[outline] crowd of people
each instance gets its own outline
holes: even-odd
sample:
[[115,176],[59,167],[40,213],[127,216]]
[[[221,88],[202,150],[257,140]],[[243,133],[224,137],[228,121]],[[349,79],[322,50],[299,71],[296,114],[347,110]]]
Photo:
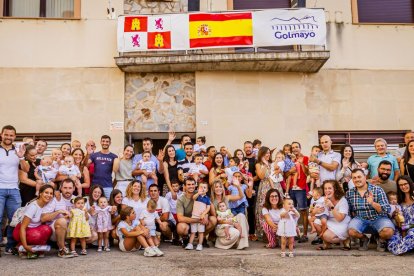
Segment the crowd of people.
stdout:
[[340,244],[343,250],[350,250],[352,245],[360,250],[367,250],[370,242],[376,241],[378,251],[388,250],[396,256],[414,250],[414,186],[411,175],[414,175],[414,133],[410,132],[404,136],[406,147],[398,149],[392,156],[387,150],[387,142],[381,138],[374,140],[375,153],[366,162],[357,162],[352,145],[344,145],[339,153],[332,150],[332,142],[330,136],[321,136],[319,145],[314,145],[308,157],[303,153],[300,142],[287,143],[281,150],[267,148],[258,140],[246,141],[232,153],[225,147],[206,146],[206,137],[198,137],[194,145],[188,135],[182,135],[178,148],[172,144],[177,137],[170,131],[168,142],[156,155],[152,152],[153,141],[144,137],[142,154],[135,154],[133,145],[126,145],[120,157],[110,151],[111,138],[106,135],[101,136],[99,152],[93,140],[86,141],[85,152],[78,140],[62,144],[59,149],[52,149],[50,157],[44,154],[48,146],[47,141],[24,138],[22,142],[15,142],[16,129],[9,124],[1,129],[0,164],[0,237],[7,236],[5,243],[5,254],[16,254],[29,258],[42,257],[50,244],[56,245],[59,257],[66,258],[86,255],[91,248],[104,255],[116,245],[123,253],[142,249],[147,257],[163,256],[162,243],[171,243],[187,250],[203,250],[211,245],[221,249],[246,249],[251,241],[264,241],[266,248],[280,248],[282,257],[294,257],[294,243],[308,243],[308,227],[317,236],[311,242],[319,250],[330,250],[333,244]]

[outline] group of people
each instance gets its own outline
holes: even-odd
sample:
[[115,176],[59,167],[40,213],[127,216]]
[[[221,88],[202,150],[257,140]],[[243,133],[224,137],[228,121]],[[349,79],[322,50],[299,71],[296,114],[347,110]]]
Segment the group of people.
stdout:
[[97,151],[95,141],[87,141],[84,151],[78,140],[62,144],[59,149],[53,149],[50,156],[46,156],[47,141],[24,138],[22,142],[15,142],[16,130],[12,125],[2,127],[0,153],[0,217],[7,236],[6,254],[17,253],[32,259],[43,256],[46,244],[55,243],[58,249],[58,256],[65,258],[88,254],[88,248],[92,248],[105,255],[116,242],[121,251],[127,252],[144,249],[144,256],[152,257],[165,255],[160,248],[161,242],[170,242],[175,245],[181,245],[187,250],[202,250],[211,244],[220,249],[249,248],[249,241],[264,240],[266,248],[281,247],[281,257],[294,257],[294,242],[308,242],[308,227],[317,236],[312,242],[320,250],[332,249],[332,244],[342,244],[342,250],[351,250],[351,244],[359,243],[359,250],[368,250],[370,241],[377,241],[377,249],[399,255],[414,249],[414,186],[411,176],[414,172],[414,133],[410,132],[405,135],[405,146],[392,155],[388,152],[386,140],[379,138],[374,141],[375,153],[365,162],[356,162],[352,145],[344,145],[339,153],[332,150],[332,142],[329,136],[321,136],[319,145],[313,147],[309,156],[303,155],[300,142],[293,142],[278,150],[262,146],[259,140],[245,141],[242,149],[237,149],[232,153],[225,147],[206,146],[206,137],[198,137],[194,145],[189,135],[182,135],[179,146],[172,145],[177,136],[171,131],[167,144],[156,155],[152,152],[153,142],[149,137],[142,140],[143,152],[135,155],[133,145],[126,145],[120,157],[110,151],[111,138],[105,134],[100,139],[101,150]]

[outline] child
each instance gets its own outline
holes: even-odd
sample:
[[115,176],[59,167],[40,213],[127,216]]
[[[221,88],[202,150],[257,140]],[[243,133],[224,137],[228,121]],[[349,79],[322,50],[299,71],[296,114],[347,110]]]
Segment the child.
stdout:
[[62,164],[62,158],[63,154],[61,150],[56,148],[54,149],[53,149],[51,153],[51,157],[53,161],[53,165],[56,170],[59,170],[59,168]]
[[240,160],[238,157],[233,157],[229,159],[229,165],[225,170],[227,177],[228,183],[232,183],[233,175],[235,172],[239,172],[239,168]]
[[161,223],[161,221],[157,211],[156,213],[157,203],[152,199],[150,199],[147,204],[147,209],[142,211],[139,217],[140,223],[142,225],[149,229],[151,237],[155,246],[159,246],[160,242],[157,236],[156,235],[156,226],[155,222],[158,222],[159,226]]
[[[320,187],[321,185],[319,177],[319,173],[320,173],[318,164],[314,162],[309,162],[308,166],[309,172],[310,175],[315,174],[318,176],[312,177],[310,177],[310,190],[309,195],[312,195],[312,192],[314,189],[316,183],[316,187]],[[320,151],[321,150],[319,146],[315,145],[312,148],[311,152],[311,156],[317,157],[317,156]]]
[[201,136],[196,139],[196,144],[194,146],[194,151],[195,153],[199,153],[203,155],[205,155],[206,151],[206,147],[205,142],[206,144],[206,140],[205,136]]
[[402,228],[401,227],[405,220],[403,214],[402,216],[402,211],[400,205],[398,205],[398,200],[397,193],[391,191],[387,193],[387,196],[391,209],[389,213],[389,216],[392,220],[393,218],[393,223],[400,228]]
[[151,154],[149,151],[145,151],[142,155],[142,160],[139,161],[137,165],[138,169],[146,171],[149,175],[141,174],[141,179],[144,187],[146,187],[146,184],[149,178],[154,180],[154,184],[158,184],[158,178],[156,174],[156,165],[153,161],[149,160],[151,159]]
[[[283,195],[283,186],[282,188],[283,180],[283,175],[282,173],[285,167],[284,158],[285,158],[283,152],[280,151],[276,153],[275,160],[276,161],[271,164],[271,172],[270,176],[269,176],[274,183],[274,187],[278,190],[281,195]],[[288,197],[288,190],[286,190],[286,192],[285,196]]]
[[286,197],[283,201],[283,207],[280,215],[281,219],[278,225],[277,235],[281,237],[281,257],[286,257],[285,249],[287,242],[289,247],[289,252],[288,257],[294,257],[293,249],[294,245],[294,238],[297,234],[296,229],[297,223],[297,219],[298,221],[300,215],[298,211],[294,207],[293,200]]
[[180,185],[177,179],[172,179],[174,180],[171,180],[172,189],[174,193],[174,195],[170,192],[167,193],[165,197],[168,201],[170,206],[170,210],[175,220],[175,222],[178,222],[177,217],[176,210],[176,206],[177,200],[183,193],[184,192],[180,191]]
[[104,247],[103,251],[110,252],[109,239],[109,233],[113,228],[112,224],[111,219],[112,206],[108,206],[108,202],[106,197],[102,196],[98,199],[98,203],[95,208],[96,220],[96,230],[98,234],[98,247],[97,252],[102,252],[102,240],[104,240]]
[[[322,195],[323,191],[321,187],[315,187],[313,190],[312,194],[312,198],[310,206],[309,214],[309,222],[311,226],[311,233],[316,233],[316,229],[314,224],[315,218],[319,218],[321,222],[321,228],[322,228],[320,236],[326,231],[327,225],[327,221],[329,214],[329,212],[324,203],[325,199]],[[312,212],[315,207],[320,207],[324,208],[324,212],[320,213],[321,214],[312,215]]]
[[[237,219],[232,213],[230,209],[228,209],[225,202],[220,202],[218,205],[217,217],[218,221],[224,222],[226,223],[218,224],[219,229],[220,228],[224,228],[225,234],[225,238],[230,241],[230,233],[229,231],[230,227],[233,227],[240,231],[240,236],[242,239],[242,230],[241,226],[238,222]],[[232,224],[226,224],[229,220]]]
[[[208,215],[210,211],[211,203],[210,198],[206,195],[208,187],[207,183],[200,183],[197,193],[193,197],[194,202],[192,214],[192,219],[203,219]],[[203,248],[202,244],[204,237],[205,225],[198,223],[191,223],[191,233],[188,245],[184,248],[187,250],[193,250],[193,242],[196,234],[198,231],[198,244],[196,248],[197,251],[201,251]]]
[[53,181],[56,177],[58,171],[54,168],[52,164],[53,164],[52,158],[48,156],[43,156],[40,162],[40,164],[35,171],[35,175],[36,179],[41,181],[36,181],[36,191],[35,195],[38,196],[39,194],[40,187],[46,184],[49,184],[55,187],[55,185]]
[[253,153],[256,157],[257,159],[258,152],[262,145],[262,142],[260,140],[256,139],[253,142]]
[[79,238],[81,246],[82,249],[80,253],[82,255],[87,255],[86,246],[86,238],[90,237],[91,235],[90,227],[87,221],[89,218],[88,212],[86,211],[85,204],[85,199],[81,197],[77,197],[72,200],[74,205],[70,212],[70,220],[68,228],[67,237],[71,238],[70,247],[71,253],[75,256],[79,256],[75,250],[76,243]]
[[202,163],[203,159],[202,155],[200,154],[196,154],[194,157],[194,163],[191,163],[190,165],[189,172],[188,172],[190,177],[191,176],[196,182],[197,183],[201,180],[202,180],[204,176],[209,174],[207,167]]
[[74,164],[74,160],[73,156],[69,156],[66,156],[64,160],[64,164],[59,167],[59,172],[60,174],[68,176],[70,178],[75,178],[75,177],[79,179],[81,178],[81,174],[79,169],[77,165]]
[[286,191],[288,191],[292,186],[292,189],[297,189],[297,181],[299,178],[300,165],[298,162],[294,162],[296,161],[296,157],[292,152],[292,148],[290,144],[285,144],[283,148],[283,153],[285,156],[285,161],[284,159],[285,164],[285,168],[282,172],[286,173],[292,169],[294,166],[296,169],[296,171],[288,176],[287,178],[286,176]]
[[144,247],[144,256],[148,257],[161,256],[163,255],[163,252],[156,247],[153,242],[149,233],[148,229],[139,224],[139,220],[136,220],[136,216],[135,212],[133,208],[128,206],[120,211],[120,221],[117,227],[117,234],[119,238],[119,247],[121,251],[125,252],[134,251],[138,249],[142,246]]

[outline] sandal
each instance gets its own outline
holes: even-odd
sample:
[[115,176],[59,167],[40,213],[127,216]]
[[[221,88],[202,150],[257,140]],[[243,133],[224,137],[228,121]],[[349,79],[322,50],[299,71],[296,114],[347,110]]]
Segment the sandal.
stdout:
[[249,234],[249,240],[253,241],[257,241],[258,239],[258,238],[255,234],[251,234],[250,236]]
[[350,240],[348,237],[348,239],[343,241],[343,246],[342,250],[347,251],[351,250],[351,247]]
[[268,244],[264,246],[264,247],[268,249],[272,249],[276,248],[276,246],[272,246]]
[[331,244],[325,243],[324,241],[323,245],[318,247],[317,250],[328,250],[332,249],[332,248]]
[[102,247],[98,247],[97,252],[102,252]]
[[82,255],[87,255],[87,250],[86,249],[82,249],[80,253]]
[[286,257],[286,253],[285,252],[281,252],[281,254],[280,254],[282,258]]
[[74,257],[78,257],[78,253],[74,250],[70,252]]
[[108,252],[110,252],[111,251],[109,247],[105,247],[103,250],[103,251]]
[[294,257],[294,253],[293,252],[289,252],[288,255],[291,259],[292,258]]

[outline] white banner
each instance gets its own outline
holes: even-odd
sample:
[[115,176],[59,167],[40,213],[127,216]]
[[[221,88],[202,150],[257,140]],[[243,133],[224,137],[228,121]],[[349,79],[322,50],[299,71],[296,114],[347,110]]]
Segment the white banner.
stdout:
[[293,45],[326,45],[326,29],[325,14],[323,9],[300,9],[294,10],[272,9],[274,10],[257,11],[253,13],[253,33],[254,47]]

